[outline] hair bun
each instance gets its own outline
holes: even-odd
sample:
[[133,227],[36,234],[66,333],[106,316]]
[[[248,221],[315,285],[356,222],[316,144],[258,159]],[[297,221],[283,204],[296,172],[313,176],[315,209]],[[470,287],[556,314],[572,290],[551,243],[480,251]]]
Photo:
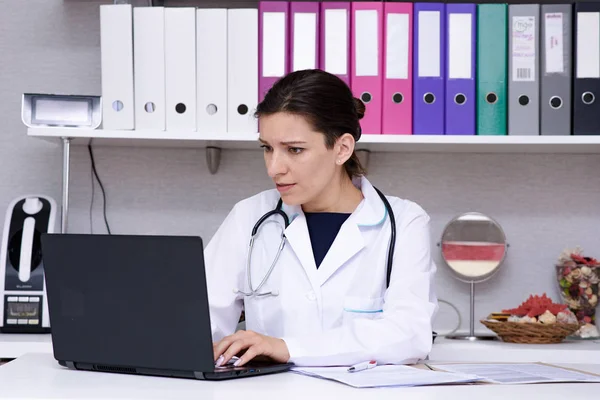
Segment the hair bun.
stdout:
[[357,114],[359,120],[363,118],[365,113],[366,107],[362,100],[358,98],[354,97],[353,100],[354,100],[354,104],[355,110]]

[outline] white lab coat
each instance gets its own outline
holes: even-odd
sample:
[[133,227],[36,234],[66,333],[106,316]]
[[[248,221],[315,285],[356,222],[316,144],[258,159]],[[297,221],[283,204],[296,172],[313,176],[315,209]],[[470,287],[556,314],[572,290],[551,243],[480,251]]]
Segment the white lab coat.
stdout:
[[[386,261],[390,236],[390,222],[383,202],[367,179],[363,177],[354,183],[363,191],[364,199],[343,225],[318,270],[315,263],[305,217],[300,206],[282,205],[291,222],[285,232],[287,242],[271,275],[261,292],[276,290],[279,296],[249,297],[234,293],[234,287],[248,293],[246,262],[251,231],[258,219],[276,206],[279,196],[277,190],[268,190],[237,203],[205,249],[205,258],[213,340],[217,341],[235,331],[242,307],[245,311],[246,329],[285,340],[293,363],[300,366],[348,365],[372,359],[382,363],[410,363],[426,357],[432,348],[432,321],[437,311],[437,299],[433,287],[436,268],[431,256],[429,217],[421,207],[408,200],[387,196],[395,215],[397,227],[395,251],[390,287],[386,290]],[[283,223],[280,216],[272,216],[262,226],[255,240],[251,267],[252,285],[256,288],[270,267],[280,242]]]

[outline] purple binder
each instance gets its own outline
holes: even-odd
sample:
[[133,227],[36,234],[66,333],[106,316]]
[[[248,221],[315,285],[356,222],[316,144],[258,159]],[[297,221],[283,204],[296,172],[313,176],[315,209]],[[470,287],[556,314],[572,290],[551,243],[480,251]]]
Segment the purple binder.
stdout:
[[[413,134],[437,135],[444,134],[445,121],[444,117],[445,87],[445,71],[444,64],[446,51],[445,31],[445,3],[414,3],[414,38],[413,77]],[[432,73],[431,63],[423,63],[422,69],[419,68],[420,58],[430,59],[429,55],[424,55],[427,51],[431,52],[432,48],[424,37],[422,47],[419,46],[419,31],[426,32],[431,26],[435,14],[430,12],[439,12],[439,54],[435,54],[439,61],[439,65],[434,66],[439,70]]]
[[[320,69],[336,74],[341,79],[348,85],[350,86],[351,82],[350,75],[350,62],[351,58],[350,49],[351,35],[350,37],[351,11],[350,2],[326,2],[328,1],[320,3],[320,18]],[[344,53],[346,56],[346,69],[345,73],[339,73],[336,71],[328,71],[326,67],[327,65],[327,51],[325,39],[326,35],[327,20],[326,17],[327,10],[346,10],[346,18],[347,28],[345,32],[347,39],[345,49],[343,49]]]
[[[445,63],[446,84],[445,113],[445,135],[476,135],[476,50],[476,32],[477,8],[476,4],[448,4],[446,6],[446,41],[447,55]],[[453,38],[451,36],[451,14],[455,14],[455,24],[467,23],[465,17],[470,14],[471,31],[468,38],[462,33]],[[470,62],[464,56],[463,49],[467,52],[470,46]],[[455,66],[455,71],[451,71],[450,65],[452,61]],[[454,54],[450,54],[453,49],[459,50]],[[452,40],[456,47],[450,45]],[[457,68],[456,63],[461,63]]]
[[[258,8],[259,20],[258,53],[259,85],[258,102],[262,101],[267,91],[272,87],[275,82],[289,72],[289,2],[285,1],[259,1]],[[284,54],[285,60],[277,60],[284,62],[284,67],[283,74],[276,76],[265,76],[263,69],[263,49],[265,41],[274,40],[274,38],[264,37],[264,14],[271,12],[280,12],[285,14],[285,32],[280,32],[284,37],[284,41],[285,49]]]
[[290,47],[289,64],[290,72],[299,69],[294,64],[294,58],[295,52],[294,44],[295,35],[294,37],[295,29],[295,14],[302,13],[315,14],[316,20],[315,43],[315,55],[314,53],[315,64],[306,68],[315,69],[319,68],[320,64],[319,60],[320,54],[319,48],[320,44],[319,36],[320,24],[320,5],[318,2],[292,1],[290,4],[290,18],[289,16],[290,26],[289,34],[290,42]]

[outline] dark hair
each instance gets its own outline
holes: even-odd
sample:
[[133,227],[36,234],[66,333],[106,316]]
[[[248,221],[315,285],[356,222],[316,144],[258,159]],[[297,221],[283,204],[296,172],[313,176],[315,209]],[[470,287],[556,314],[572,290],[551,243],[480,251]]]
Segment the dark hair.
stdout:
[[[357,142],[361,137],[361,129],[359,121],[365,114],[365,104],[359,99],[354,97],[348,85],[337,76],[318,69],[310,69],[292,72],[278,80],[270,89],[257,107],[255,117],[265,116],[280,112],[285,112],[305,117],[314,130],[324,134],[326,147],[330,149],[334,146],[336,139],[346,133],[350,133]],[[360,176],[366,173],[354,151],[351,157],[344,165],[346,171],[350,178]]]

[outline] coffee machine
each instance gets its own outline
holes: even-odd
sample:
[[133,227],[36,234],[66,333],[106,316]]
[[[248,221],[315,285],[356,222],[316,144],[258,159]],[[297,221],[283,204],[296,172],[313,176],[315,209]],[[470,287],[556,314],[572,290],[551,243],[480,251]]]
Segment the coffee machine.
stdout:
[[46,333],[50,332],[43,259],[41,249],[41,233],[54,233],[56,216],[56,203],[51,197],[40,195],[29,195],[19,197],[12,201],[7,210],[5,218],[0,253],[0,332],[5,333]]

